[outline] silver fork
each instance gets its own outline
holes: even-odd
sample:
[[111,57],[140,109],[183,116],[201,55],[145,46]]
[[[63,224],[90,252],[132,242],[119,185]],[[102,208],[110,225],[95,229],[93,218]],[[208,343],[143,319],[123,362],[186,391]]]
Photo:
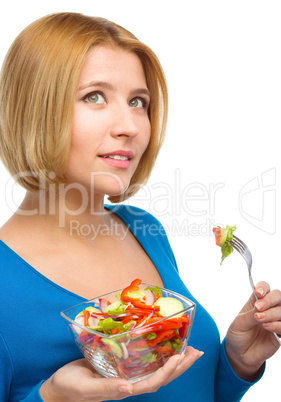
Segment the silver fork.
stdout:
[[[233,239],[230,243],[234,249],[238,251],[244,259],[246,262],[248,268],[249,280],[256,300],[258,300],[258,297],[256,296],[254,283],[252,277],[252,272],[251,274],[252,268],[252,256],[250,251],[246,244],[240,239],[237,236],[233,235]],[[281,340],[275,332],[273,332],[273,333],[280,345],[281,345]]]

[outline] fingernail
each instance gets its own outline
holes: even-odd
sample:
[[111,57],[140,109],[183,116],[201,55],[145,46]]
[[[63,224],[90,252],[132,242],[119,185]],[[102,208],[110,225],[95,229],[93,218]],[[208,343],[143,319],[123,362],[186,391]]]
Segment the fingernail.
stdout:
[[258,290],[257,288],[257,291],[262,297],[264,294],[265,293],[263,288],[259,288]]
[[262,301],[258,301],[255,303],[255,307],[259,310],[261,310],[265,307],[265,303]]
[[265,314],[263,313],[256,313],[255,316],[259,319],[261,319],[265,318]]
[[265,328],[270,328],[271,327],[271,323],[264,323],[261,325]]
[[204,355],[204,352],[202,351],[201,350],[198,354],[198,359]]
[[120,392],[132,394],[132,393],[131,389],[127,386],[120,386],[119,390]]

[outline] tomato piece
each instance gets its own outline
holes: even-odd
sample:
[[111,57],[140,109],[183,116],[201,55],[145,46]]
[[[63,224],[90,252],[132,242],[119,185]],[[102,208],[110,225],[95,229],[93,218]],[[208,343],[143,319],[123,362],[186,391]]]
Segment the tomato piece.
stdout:
[[213,228],[213,232],[215,233],[215,237],[216,245],[220,246],[221,236],[221,228]]

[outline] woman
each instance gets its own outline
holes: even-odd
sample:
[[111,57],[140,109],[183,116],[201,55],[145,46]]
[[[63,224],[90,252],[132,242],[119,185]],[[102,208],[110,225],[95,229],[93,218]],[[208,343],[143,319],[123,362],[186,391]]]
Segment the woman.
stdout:
[[265,360],[275,353],[279,346],[272,332],[281,333],[281,291],[271,291],[265,282],[258,284],[256,290],[260,305],[256,303],[253,295],[230,327],[225,340],[221,345],[216,324],[198,302],[195,321],[188,348],[184,356],[174,356],[165,365],[148,379],[134,384],[118,378],[105,379],[92,371],[67,333],[59,313],[69,306],[125,286],[138,276],[145,282],[166,287],[195,300],[180,279],[173,254],[162,226],[154,217],[142,210],[122,205],[104,205],[105,194],[115,204],[133,195],[148,178],[163,140],[167,114],[167,91],[164,75],[155,54],[126,30],[106,20],[72,13],[60,13],[45,17],[33,23],[18,36],[8,53],[2,70],[0,96],[0,147],[2,160],[14,178],[27,190],[25,199],[19,209],[0,230],[0,303],[1,307],[0,330],[0,398],[4,401],[91,401],[116,400],[131,397],[131,401],[151,401],[187,399],[194,401],[238,401],[252,384],[262,376]]

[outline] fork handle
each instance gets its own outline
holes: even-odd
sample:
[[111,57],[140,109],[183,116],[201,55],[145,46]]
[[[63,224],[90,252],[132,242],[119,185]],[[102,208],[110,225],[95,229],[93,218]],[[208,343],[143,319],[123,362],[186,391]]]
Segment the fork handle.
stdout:
[[[252,277],[251,272],[249,272],[249,279],[254,295],[256,300],[258,300],[258,297],[256,296],[254,283]],[[281,345],[281,338],[278,338],[280,337],[276,334],[278,333],[273,332],[273,334],[277,340],[280,345]]]
[[249,279],[253,292],[254,295],[256,300],[258,300],[258,298],[255,292],[255,287],[252,277],[251,272],[249,272]]
[[278,333],[273,332],[273,334],[277,340],[280,345],[281,345],[281,340],[277,334]]

